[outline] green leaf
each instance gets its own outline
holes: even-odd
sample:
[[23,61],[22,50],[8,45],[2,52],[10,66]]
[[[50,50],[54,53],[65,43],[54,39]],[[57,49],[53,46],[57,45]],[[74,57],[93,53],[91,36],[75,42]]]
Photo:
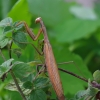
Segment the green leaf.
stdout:
[[13,49],[13,53],[14,53],[17,55],[18,59],[21,55],[22,54],[21,49],[17,48],[15,49]]
[[9,39],[4,36],[6,35],[0,34],[0,48],[3,48],[8,44],[9,40]]
[[16,31],[20,30],[20,28],[21,30],[24,25],[25,24],[19,24],[19,25],[17,24],[21,21],[17,21],[13,23],[13,26]]
[[26,81],[23,85],[24,88],[27,89],[32,89],[33,85],[33,83],[29,81]]
[[[62,0],[47,0],[49,1],[45,0],[40,1],[42,0],[33,0],[35,1],[31,0],[26,0],[28,1],[28,5],[30,9],[30,12],[34,15],[42,17],[43,21],[47,24],[46,25],[52,26],[50,27],[55,27],[58,23],[59,25],[61,21],[61,23],[63,22],[67,19],[68,20],[71,16],[72,18],[72,16],[69,11],[69,7],[71,4],[72,3],[68,3]],[[44,4],[45,1],[45,6]]]
[[[21,48],[23,49],[27,46],[26,41],[27,43],[27,39],[25,33],[21,31],[16,31],[18,32],[14,32],[12,36],[15,44]],[[24,44],[24,42],[25,42],[25,43]]]
[[35,74],[32,74],[28,75],[28,76],[23,78],[21,81],[26,82],[26,81],[30,81],[32,83],[35,76],[33,75]]
[[8,67],[9,67],[11,63],[14,59],[13,58],[6,61],[4,63],[3,62],[1,66]]
[[100,83],[100,70],[96,70],[93,74],[93,77],[96,82]]
[[86,19],[93,20],[97,19],[97,16],[93,9],[93,8],[82,6],[74,6],[70,7],[70,9],[71,13],[75,15],[77,17],[82,19]]
[[[16,86],[14,81],[12,82],[11,82],[8,84],[7,85],[5,88],[6,89],[12,91],[12,92],[17,91],[18,93],[18,90]],[[18,83],[21,89],[25,95],[27,95],[32,91],[30,89],[26,89],[23,87],[23,83],[18,80]]]
[[17,77],[20,79],[24,79],[22,78],[26,77],[33,72],[33,71],[30,66],[26,63],[22,62],[18,62],[18,61],[14,63],[13,68],[14,69],[12,69],[16,76]]
[[4,48],[8,43],[9,42],[8,38],[6,38],[0,42],[0,48]]
[[[9,1],[0,0],[0,9],[1,7],[0,12],[0,19],[7,17],[8,12],[11,10],[16,1],[16,0],[11,1],[7,0]],[[6,7],[6,5],[7,5],[7,6]],[[2,96],[1,95],[1,97],[2,97]]]
[[13,21],[12,22],[12,18],[8,17],[4,19],[0,22],[0,27],[11,26]]
[[34,81],[34,84],[37,89],[38,88],[43,88],[49,85],[49,79],[44,77],[40,77],[38,78]]
[[3,65],[0,65],[0,79],[2,76],[3,75],[7,72],[12,68],[11,63],[14,59],[10,59],[8,60],[1,64]]
[[58,41],[64,43],[65,42],[69,42],[70,43],[74,41],[79,39],[84,38],[89,35],[96,31],[97,29],[100,25],[100,20],[92,20],[94,21],[90,20],[85,20],[77,19],[73,18],[75,19],[71,19],[67,21],[66,20],[63,24],[59,24],[55,29],[55,33],[57,33],[57,35],[55,35],[55,36],[57,40]]
[[6,26],[4,29],[3,33],[6,33],[14,31],[13,30],[12,26]]
[[9,91],[7,92],[8,96],[7,94],[8,98],[10,98],[10,100],[23,100],[20,94],[18,93],[20,92],[13,91]]
[[[86,90],[79,91],[75,96],[74,98],[77,100],[81,100],[79,99],[84,98],[86,100],[86,98],[90,98],[95,96],[99,90],[99,89],[92,87],[91,82],[89,79],[88,85],[88,89]],[[90,100],[92,99],[87,99]]]
[[2,41],[5,37],[5,35],[4,34],[0,34],[0,41]]
[[[15,82],[12,82],[8,83],[5,87],[5,89],[12,91],[17,91],[18,93],[18,90],[15,84]],[[19,83],[18,81],[19,86],[22,87],[22,83]]]
[[47,100],[47,97],[44,91],[40,89],[36,89],[38,90],[34,90],[32,91],[28,100]]
[[11,10],[8,15],[9,16],[12,18],[13,18],[14,21],[17,21],[19,20],[26,21],[30,26],[31,22],[30,24],[32,16],[29,11],[28,7],[27,0],[18,0],[16,4],[15,4]]
[[79,91],[79,92],[75,94],[75,97],[70,99],[71,100],[85,100],[82,98],[86,95],[86,91],[84,90],[83,90]]

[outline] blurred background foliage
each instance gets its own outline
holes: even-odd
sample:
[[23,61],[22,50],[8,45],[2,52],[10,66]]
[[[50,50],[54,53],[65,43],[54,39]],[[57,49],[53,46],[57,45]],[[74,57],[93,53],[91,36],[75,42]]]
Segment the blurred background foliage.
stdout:
[[[19,21],[17,20],[26,21],[31,28],[33,28],[33,30],[36,34],[38,32],[39,26],[35,24],[35,19],[38,17],[42,17],[43,20],[46,26],[48,32],[48,36],[50,40],[51,45],[52,45],[55,57],[57,62],[62,62],[73,61],[77,64],[81,71],[80,71],[72,64],[58,66],[60,67],[70,71],[81,76],[85,76],[87,79],[91,78],[92,80],[92,74],[95,70],[99,69],[100,63],[100,4],[99,0],[94,0],[96,1],[90,0],[79,0],[29,0],[0,0],[0,21],[8,16],[13,18],[13,21]],[[61,77],[65,95],[69,96],[69,97],[76,93],[76,92],[85,88],[86,88],[87,84],[81,80],[78,79],[72,76],[65,74],[67,73],[60,72]],[[21,100],[19,93],[5,90],[4,87],[8,82],[10,78],[8,76],[7,81],[4,82],[0,81],[0,100]],[[35,60],[38,60],[38,58],[35,53],[36,53],[34,49],[29,44],[26,49],[22,51],[22,56],[18,59],[14,54],[13,57],[14,59],[22,61],[27,62]],[[9,59],[7,51],[6,47],[5,49],[4,47],[3,52],[6,57],[6,59]],[[0,59],[0,63],[4,62],[3,61],[1,57]],[[28,38],[28,40],[32,42],[32,40]],[[1,34],[2,33],[2,29],[0,29]],[[35,41],[34,44],[36,45]]]

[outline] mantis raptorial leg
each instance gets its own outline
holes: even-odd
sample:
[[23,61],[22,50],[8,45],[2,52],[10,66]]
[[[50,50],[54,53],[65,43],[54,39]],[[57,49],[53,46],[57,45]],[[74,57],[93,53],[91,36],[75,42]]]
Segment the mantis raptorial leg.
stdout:
[[56,93],[59,100],[65,100],[65,98],[62,87],[61,81],[58,70],[57,63],[56,63],[54,55],[52,49],[51,45],[50,45],[46,30],[46,29],[43,22],[41,18],[39,18],[41,17],[37,18],[35,22],[38,23],[40,23],[41,27],[37,35],[35,37],[34,33],[33,33],[25,22],[21,22],[17,24],[19,25],[20,24],[24,24],[25,27],[27,32],[33,40],[33,41],[37,40],[37,39],[42,32],[44,36],[44,44],[43,51],[45,59],[45,63],[49,77],[53,87]]

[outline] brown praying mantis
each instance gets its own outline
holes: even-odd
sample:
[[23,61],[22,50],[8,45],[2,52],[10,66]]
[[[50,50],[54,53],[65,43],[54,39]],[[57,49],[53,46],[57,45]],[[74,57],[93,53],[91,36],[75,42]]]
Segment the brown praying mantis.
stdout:
[[27,32],[33,40],[33,41],[37,40],[37,39],[42,32],[44,36],[44,44],[43,51],[45,59],[45,63],[49,77],[53,87],[56,93],[59,100],[65,100],[65,97],[63,92],[62,85],[59,74],[57,65],[55,59],[52,49],[51,44],[50,46],[49,39],[48,38],[46,29],[43,22],[41,18],[40,17],[35,20],[36,23],[40,23],[41,27],[36,37],[33,32],[29,29],[28,25],[24,22],[17,23],[20,24],[24,24]]
[[52,48],[49,41],[47,34],[46,27],[45,27],[43,22],[41,18],[40,17],[35,20],[36,23],[40,23],[41,28],[40,29],[37,35],[35,36],[33,32],[32,32],[26,23],[27,22],[22,21],[17,24],[17,25],[22,24],[24,24],[26,30],[29,35],[32,39],[33,41],[37,40],[41,33],[43,33],[44,37],[44,39],[43,52],[45,59],[45,65],[47,69],[48,74],[53,87],[56,93],[59,100],[65,100],[65,98],[63,90],[61,81],[60,76],[58,70],[57,64],[53,53]]

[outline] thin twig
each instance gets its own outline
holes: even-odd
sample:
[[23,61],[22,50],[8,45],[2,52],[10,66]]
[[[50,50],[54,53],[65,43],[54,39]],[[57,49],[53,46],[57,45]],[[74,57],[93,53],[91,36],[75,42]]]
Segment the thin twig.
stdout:
[[10,70],[11,76],[12,76],[16,86],[19,92],[23,99],[23,100],[27,100],[21,89],[15,76],[12,70]]
[[12,46],[13,42],[11,39],[10,44],[9,48],[8,46],[9,52],[9,57],[12,58],[11,50],[10,50]]
[[73,73],[69,71],[62,69],[63,68],[58,68],[59,70],[69,74],[78,78],[86,82],[88,82],[88,80],[84,78]]

